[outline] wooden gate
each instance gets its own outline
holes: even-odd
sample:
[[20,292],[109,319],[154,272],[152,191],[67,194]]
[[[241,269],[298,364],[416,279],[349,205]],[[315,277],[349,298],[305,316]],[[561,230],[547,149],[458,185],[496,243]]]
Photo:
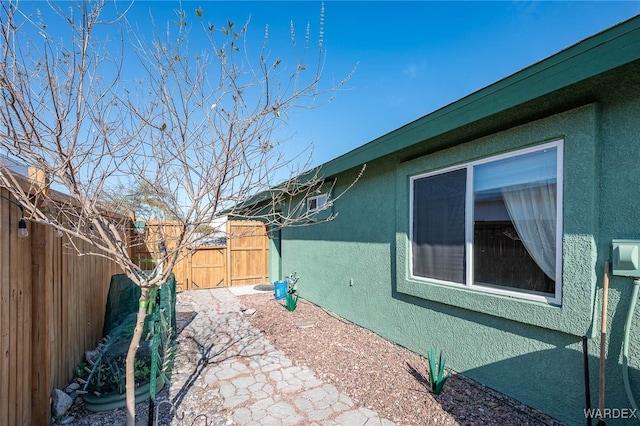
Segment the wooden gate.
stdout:
[[227,221],[227,246],[203,246],[192,252],[176,265],[174,269],[178,291],[194,289],[224,287],[265,283],[268,282],[268,239],[265,225],[257,221]]
[[268,238],[265,225],[257,221],[227,221],[228,241],[229,277],[228,286],[256,284],[268,282]]
[[223,246],[217,247],[202,246],[197,251],[189,253],[174,269],[178,290],[223,287],[227,286],[227,248]]

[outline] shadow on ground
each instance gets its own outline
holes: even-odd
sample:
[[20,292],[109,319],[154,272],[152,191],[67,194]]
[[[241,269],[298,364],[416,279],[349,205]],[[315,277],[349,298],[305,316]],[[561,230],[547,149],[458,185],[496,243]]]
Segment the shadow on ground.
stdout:
[[[246,322],[239,312],[224,313],[217,317],[213,327],[205,330],[189,327],[198,314],[197,312],[177,312],[178,326],[178,336],[176,348],[176,358],[169,374],[171,383],[180,382],[180,388],[174,396],[158,402],[155,408],[155,419],[162,419],[162,423],[154,422],[154,424],[162,424],[176,420],[183,424],[193,424],[197,421],[208,425],[211,420],[203,413],[195,413],[190,420],[185,420],[185,410],[181,409],[185,399],[196,383],[200,380],[204,380],[208,367],[236,358],[250,359],[256,357],[263,357],[267,355],[267,349],[261,341],[261,333]],[[183,367],[189,365],[188,369],[176,374]]]

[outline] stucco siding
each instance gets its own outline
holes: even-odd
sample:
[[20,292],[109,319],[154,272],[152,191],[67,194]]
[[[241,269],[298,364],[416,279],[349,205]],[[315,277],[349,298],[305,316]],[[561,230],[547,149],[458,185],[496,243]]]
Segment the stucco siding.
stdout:
[[[282,230],[282,274],[298,271],[301,296],[418,353],[427,354],[430,347],[444,350],[451,368],[570,424],[584,424],[584,392],[581,335],[589,336],[592,400],[597,401],[601,289],[603,264],[609,258],[612,238],[640,238],[640,82],[632,75],[622,85],[607,88],[589,102],[549,116],[416,158],[405,150],[371,162],[359,182],[332,207],[338,217],[330,223]],[[557,306],[408,279],[408,176],[557,139],[564,140],[563,269],[563,304]],[[623,330],[631,292],[631,279],[612,277],[609,298],[609,333],[607,373],[607,407],[629,408],[621,372]],[[632,387],[640,399],[640,313],[635,312],[630,361]],[[333,194],[338,194],[357,177],[359,167],[338,175]]]

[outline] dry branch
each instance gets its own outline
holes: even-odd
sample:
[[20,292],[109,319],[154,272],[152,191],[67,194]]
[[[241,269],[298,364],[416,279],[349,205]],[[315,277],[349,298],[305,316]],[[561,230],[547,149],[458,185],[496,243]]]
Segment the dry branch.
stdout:
[[[75,244],[71,237],[69,248],[78,254],[110,257],[144,291],[165,283],[177,262],[194,247],[198,229],[226,215],[257,218],[274,228],[333,220],[333,215],[319,219],[320,211],[308,212],[305,199],[319,189],[331,191],[336,181],[326,182],[318,169],[304,174],[310,159],[286,155],[284,132],[292,109],[312,108],[330,99],[345,83],[322,88],[321,77],[325,62],[322,9],[315,56],[314,33],[308,25],[300,45],[292,24],[291,35],[295,53],[290,67],[269,49],[267,30],[263,45],[253,53],[247,38],[247,23],[240,28],[230,21],[218,26],[207,21],[207,11],[199,10],[195,17],[179,9],[175,22],[155,27],[147,40],[118,8],[117,3],[80,1],[67,8],[54,4],[49,14],[26,12],[17,1],[10,0],[0,5],[0,152],[0,183],[17,199],[29,221],[45,224],[88,244]],[[172,219],[171,231],[132,239],[129,212],[120,210],[137,187],[144,187],[156,204],[143,220]],[[153,271],[146,271],[131,254],[134,244],[147,244],[157,259]],[[21,164],[27,168],[28,180],[16,172]],[[325,209],[345,193],[331,195]],[[63,30],[64,37],[50,35],[49,29]],[[133,424],[133,406],[131,402],[129,424]],[[274,177],[282,177],[284,184],[278,184]],[[128,377],[127,394],[132,388]]]

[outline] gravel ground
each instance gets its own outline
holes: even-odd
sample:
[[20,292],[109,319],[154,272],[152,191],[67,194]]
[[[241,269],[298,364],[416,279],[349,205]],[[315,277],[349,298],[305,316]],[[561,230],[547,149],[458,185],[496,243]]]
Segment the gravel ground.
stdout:
[[[256,313],[247,319],[262,332],[274,347],[282,352],[297,365],[305,365],[314,371],[319,379],[331,384],[351,398],[356,405],[367,407],[381,416],[401,425],[562,425],[558,421],[459,374],[453,374],[447,382],[441,395],[435,396],[428,391],[428,363],[425,358],[301,299],[295,312],[288,312],[274,299],[271,292],[238,297],[243,309],[256,308]],[[194,382],[181,402],[178,412],[185,411],[186,417],[178,416],[166,409],[160,411],[157,425],[233,425],[232,413],[222,408],[223,400],[217,387]],[[83,426],[108,426],[125,424],[126,415],[123,409],[99,413],[89,413],[84,408],[80,397],[66,417],[70,425]],[[180,332],[175,377],[189,377],[196,364],[195,348],[184,334]],[[136,407],[138,425],[146,425],[148,409],[146,402]],[[177,395],[169,395],[166,386],[158,396],[159,400],[175,401]],[[195,418],[189,415],[206,412],[207,418]]]
[[287,312],[271,294],[256,294],[239,297],[244,308],[256,308],[256,314],[249,318],[250,322],[264,333],[274,347],[284,352],[295,364],[307,366],[316,372],[318,378],[334,385],[340,391],[351,397],[355,404],[364,406],[401,425],[562,425],[559,421],[459,374],[453,374],[445,385],[443,393],[436,397],[428,391],[428,361],[423,357],[407,349],[392,343],[371,332],[301,299],[295,312]]

